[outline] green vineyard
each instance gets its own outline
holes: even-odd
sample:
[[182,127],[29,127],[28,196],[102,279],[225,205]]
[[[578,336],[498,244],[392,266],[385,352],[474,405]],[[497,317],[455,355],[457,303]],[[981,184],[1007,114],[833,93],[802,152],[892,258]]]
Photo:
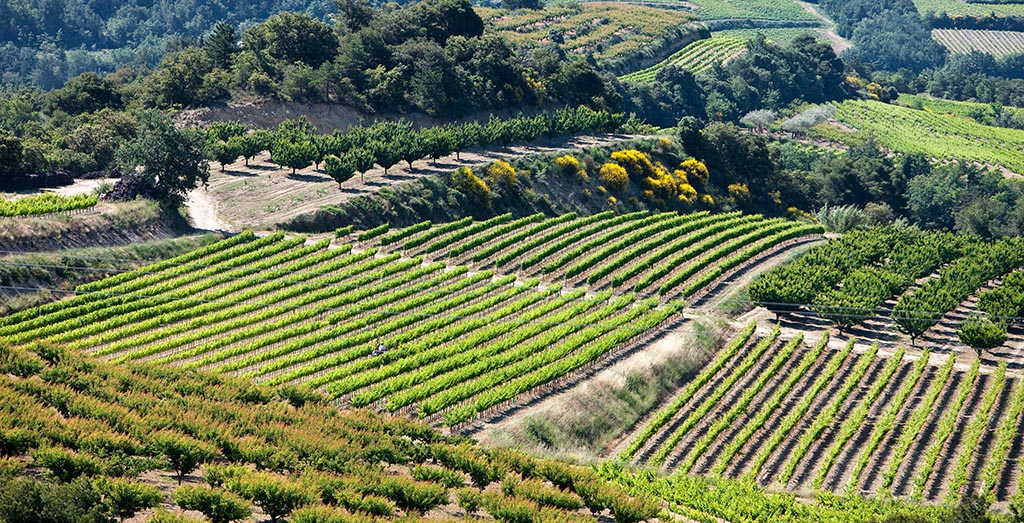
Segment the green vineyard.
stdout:
[[811,344],[800,335],[785,340],[778,329],[757,334],[753,322],[670,402],[655,413],[619,456],[622,460],[650,464],[679,472],[742,479],[764,486],[778,485],[790,491],[889,494],[919,501],[957,502],[964,494],[975,493],[991,500],[1007,500],[1017,496],[1020,450],[1011,444],[1021,436],[1019,421],[1024,400],[1024,382],[1007,374],[1006,364],[982,370],[976,358],[970,365],[956,366],[956,355],[930,355],[928,350],[914,354],[901,347],[884,355],[876,345],[855,348],[854,340],[831,346],[827,332]]
[[1017,54],[1024,52],[1024,32],[1008,31],[982,30],[952,29],[934,29],[932,33],[932,37],[951,52],[957,54],[964,54],[974,51],[978,51],[999,57]]
[[[617,280],[616,288],[634,288],[642,294],[678,298],[696,293],[726,272],[788,240],[821,232],[818,227],[736,214],[603,214],[583,218],[531,216],[515,220],[508,214],[481,222],[464,220],[434,227],[422,225],[384,233],[385,228],[360,235],[370,248],[356,251],[351,244],[329,249],[327,240],[313,244],[278,233],[259,238],[248,232],[165,262],[78,287],[75,297],[0,318],[0,337],[20,345],[41,339],[117,361],[145,361],[235,374],[273,385],[299,383],[321,389],[356,406],[373,405],[392,411],[403,409],[453,425],[567,375],[617,351],[625,350],[657,327],[677,318],[686,302],[599,292],[593,295],[540,280],[589,280],[598,287]],[[437,260],[486,261],[523,276],[504,275]]]
[[998,165],[1016,172],[1024,172],[1024,131],[983,125],[968,119],[872,101],[846,101],[838,105],[837,119],[860,133],[829,133],[831,138],[840,138],[856,144],[866,133],[871,133],[881,146],[899,152],[919,152],[935,158],[953,160],[960,159]]
[[692,43],[672,55],[667,59],[646,69],[620,77],[620,81],[644,84],[652,83],[659,70],[671,66],[684,68],[694,73],[703,73],[731,58],[735,57],[745,49],[746,39],[734,37],[713,37]]
[[94,195],[80,195],[64,197],[51,193],[46,193],[35,196],[29,196],[13,200],[6,200],[0,199],[0,217],[8,217],[62,213],[84,210],[95,206],[98,201],[98,197]]

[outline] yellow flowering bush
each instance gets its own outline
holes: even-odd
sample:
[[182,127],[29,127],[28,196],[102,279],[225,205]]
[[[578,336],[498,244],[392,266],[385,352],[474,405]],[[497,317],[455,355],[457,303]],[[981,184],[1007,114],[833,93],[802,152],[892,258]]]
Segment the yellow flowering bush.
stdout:
[[627,186],[629,179],[629,175],[626,169],[620,165],[613,163],[605,163],[599,171],[601,183],[610,190],[617,192],[624,192]]

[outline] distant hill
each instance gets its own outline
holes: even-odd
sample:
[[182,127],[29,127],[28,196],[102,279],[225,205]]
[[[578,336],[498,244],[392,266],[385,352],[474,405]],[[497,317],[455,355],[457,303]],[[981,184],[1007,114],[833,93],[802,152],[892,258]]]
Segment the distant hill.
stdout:
[[228,0],[129,0],[122,2],[107,0],[0,0],[0,65],[0,84],[34,84],[44,88],[58,87],[68,78],[89,70],[107,72],[128,64],[155,64],[167,45],[173,42],[198,38],[211,29],[214,24],[225,20],[243,29],[282,11],[300,11],[324,20],[335,9],[332,0],[260,0],[250,1]]

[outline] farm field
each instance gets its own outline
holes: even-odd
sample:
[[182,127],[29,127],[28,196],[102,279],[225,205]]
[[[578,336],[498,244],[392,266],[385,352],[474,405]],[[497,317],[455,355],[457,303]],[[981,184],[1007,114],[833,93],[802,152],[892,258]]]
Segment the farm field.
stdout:
[[509,214],[478,223],[467,220],[433,227],[428,223],[383,234],[378,241],[382,250],[402,251],[405,256],[417,256],[517,274],[523,277],[538,277],[549,283],[620,293],[636,293],[642,297],[657,296],[664,300],[690,299],[728,271],[764,254],[821,233],[821,227],[780,219],[771,219],[737,213],[709,214],[705,212],[689,214],[639,212],[619,215],[607,212],[584,217],[569,214],[545,219],[541,214],[513,220]]
[[[898,104],[914,109],[919,109],[941,114],[948,114],[985,123],[995,119],[1000,116],[996,114],[993,104],[949,100],[920,95],[901,94],[897,100]],[[1010,106],[1000,106],[998,110],[1011,120],[1024,122],[1024,109]]]
[[822,39],[825,39],[815,28],[807,27],[797,27],[793,28],[776,28],[754,29],[734,29],[714,31],[714,36],[726,38],[739,38],[745,40],[753,39],[757,34],[764,34],[768,41],[779,44],[786,44],[791,42],[797,38],[806,34],[811,34]]
[[1017,3],[1011,4],[989,3],[972,3],[961,0],[913,0],[920,13],[933,12],[933,13],[944,12],[951,16],[959,15],[976,16],[984,16],[992,13],[1005,16],[1024,16],[1024,4]]
[[51,193],[42,193],[44,194],[26,196],[14,199],[0,199],[0,217],[9,217],[50,214],[55,213],[65,213],[84,210],[94,207],[98,202],[98,196],[91,194],[80,194],[66,197]]
[[643,47],[665,34],[668,30],[696,20],[696,16],[684,10],[670,10],[651,7],[610,2],[606,3],[590,3],[577,7],[557,7],[534,11],[527,10],[515,12],[488,8],[476,8],[489,29],[506,37],[512,42],[542,44],[557,40],[559,46],[568,53],[575,54],[593,53],[598,61],[617,58]]
[[1024,172],[1024,131],[983,125],[968,119],[872,101],[846,101],[837,105],[837,119],[842,123],[856,130],[855,132],[838,131],[828,133],[830,138],[857,143],[865,133],[872,133],[881,146],[899,152],[919,152],[935,158],[951,160],[960,159],[1000,166],[1019,174]]
[[[307,245],[303,237],[287,239],[280,233],[258,238],[248,232],[165,262],[78,287],[76,297],[0,318],[0,337],[20,345],[43,339],[114,361],[146,361],[233,374],[272,385],[299,384],[323,390],[348,404],[411,413],[448,425],[460,424],[531,389],[552,382],[617,351],[627,351],[658,326],[677,320],[685,302],[677,300],[662,303],[657,296],[672,298],[694,294],[731,269],[785,241],[821,231],[816,227],[735,214],[711,216],[639,213],[614,217],[610,213],[589,218],[562,217],[545,221],[536,216],[512,221],[508,215],[477,223],[466,221],[372,238],[363,232],[358,252],[351,244],[329,249],[327,240]],[[643,271],[624,283],[645,293],[620,295],[603,290],[594,294],[541,282],[533,273],[547,274],[546,280],[564,279],[570,271],[581,278],[622,275],[623,259],[612,256],[628,252],[633,257],[649,251]],[[527,248],[498,267],[522,271],[519,277],[424,259],[459,261],[458,255],[476,256],[512,241]],[[595,248],[588,243],[607,242],[609,235],[652,238],[621,252]],[[548,258],[567,261],[526,271],[525,260]],[[389,253],[373,245],[386,239],[406,251]],[[679,254],[666,259],[658,251],[682,246]],[[664,258],[669,270],[649,266]],[[540,233],[537,227],[552,227],[552,232]]]
[[705,73],[713,67],[738,55],[745,49],[746,40],[740,38],[715,36],[709,39],[700,40],[689,45],[658,64],[640,71],[619,77],[619,81],[644,84],[651,83],[659,71],[665,67],[674,66],[683,68],[695,73]]
[[789,21],[813,21],[818,20],[792,0],[692,0],[692,4],[697,6],[696,11],[703,20],[749,19],[758,20]]
[[944,47],[954,54],[965,54],[975,50],[998,57],[1014,54],[1024,53],[1024,32],[984,30],[934,29],[931,36]]
[[619,457],[679,472],[746,479],[763,486],[780,486],[790,491],[901,496],[918,501],[956,502],[969,491],[1003,502],[1018,494],[1020,448],[1012,445],[1020,436],[1020,418],[1024,404],[1024,385],[1019,377],[1008,375],[1006,365],[982,367],[974,356],[941,356],[899,348],[891,352],[880,351],[877,346],[830,340],[827,334],[812,342],[800,335],[782,336],[779,330],[756,332],[753,324],[740,333],[676,398],[652,416]]

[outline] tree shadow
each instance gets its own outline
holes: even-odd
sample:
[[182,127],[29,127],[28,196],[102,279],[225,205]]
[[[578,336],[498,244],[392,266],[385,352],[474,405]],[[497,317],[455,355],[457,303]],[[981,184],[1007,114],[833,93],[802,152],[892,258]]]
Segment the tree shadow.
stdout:
[[318,175],[302,174],[298,173],[294,174],[289,173],[287,176],[288,178],[300,181],[315,183],[322,183],[334,181],[330,177],[326,177]]

